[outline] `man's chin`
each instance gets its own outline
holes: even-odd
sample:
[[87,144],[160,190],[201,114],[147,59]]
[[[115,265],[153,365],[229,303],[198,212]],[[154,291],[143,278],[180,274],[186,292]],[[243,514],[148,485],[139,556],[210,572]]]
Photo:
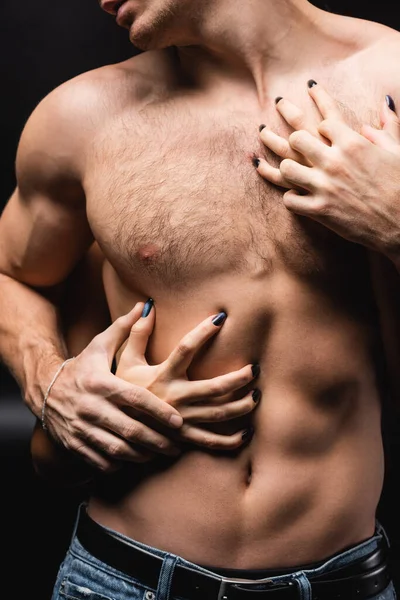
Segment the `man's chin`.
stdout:
[[143,52],[151,50],[159,49],[157,45],[151,42],[153,41],[146,39],[142,38],[144,37],[139,37],[132,33],[130,29],[129,36],[130,42],[132,43],[134,47]]
[[133,23],[129,29],[129,38],[131,43],[137,48],[141,51],[158,50],[162,49],[166,46],[160,42],[155,35],[148,32],[139,31]]

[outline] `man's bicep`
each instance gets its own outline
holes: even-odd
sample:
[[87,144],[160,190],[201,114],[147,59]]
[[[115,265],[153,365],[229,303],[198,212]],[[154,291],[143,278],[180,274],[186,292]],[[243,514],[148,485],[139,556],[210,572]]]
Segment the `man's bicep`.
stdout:
[[68,192],[71,197],[75,194],[77,202],[65,203],[61,197],[52,197],[41,190],[25,195],[17,188],[6,205],[0,219],[0,272],[29,285],[38,286],[51,286],[64,280],[92,243],[93,238],[87,221],[83,193],[77,185],[75,192],[71,188]]
[[86,215],[85,195],[82,184],[85,153],[90,135],[87,126],[87,116],[84,102],[76,90],[76,85],[67,84],[54,90],[37,105],[24,126],[18,145],[15,162],[17,187],[0,218],[0,271],[30,285],[49,286],[63,281],[93,241]]

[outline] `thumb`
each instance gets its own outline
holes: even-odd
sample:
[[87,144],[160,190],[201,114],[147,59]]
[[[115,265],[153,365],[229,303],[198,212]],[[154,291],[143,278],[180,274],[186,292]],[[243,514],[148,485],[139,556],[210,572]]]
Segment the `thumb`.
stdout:
[[140,364],[147,363],[145,355],[149,339],[153,331],[155,322],[155,316],[154,301],[150,297],[144,306],[141,316],[133,325],[130,332],[129,338],[123,351],[120,358],[119,365],[124,364],[128,367],[140,363]]
[[399,150],[400,136],[400,121],[397,115],[394,102],[391,96],[386,95],[385,100],[383,101],[380,113],[381,129],[374,128],[368,125],[364,125],[361,132],[367,139],[377,146],[388,151],[394,152]]
[[132,327],[140,317],[143,309],[143,303],[137,303],[129,313],[118,318],[104,331],[96,336],[88,346],[87,349],[97,350],[106,353],[107,358],[110,370],[115,356],[122,345],[128,338]]
[[391,152],[395,152],[399,150],[399,142],[397,142],[389,132],[383,129],[377,129],[369,125],[363,125],[361,129],[361,134],[376,146],[384,150]]
[[400,121],[398,116],[396,110],[395,104],[393,99],[390,95],[386,95],[385,100],[382,104],[380,116],[383,131],[387,132],[393,139],[397,144],[400,143]]

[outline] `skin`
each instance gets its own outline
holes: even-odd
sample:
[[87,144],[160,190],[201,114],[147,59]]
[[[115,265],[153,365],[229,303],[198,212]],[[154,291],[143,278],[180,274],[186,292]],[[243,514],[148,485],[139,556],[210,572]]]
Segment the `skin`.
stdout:
[[[381,430],[380,362],[383,358],[376,298],[366,247],[347,240],[316,221],[295,215],[282,203],[282,190],[268,183],[255,170],[253,160],[266,150],[257,131],[261,123],[282,136],[292,133],[276,111],[275,96],[294,98],[311,123],[318,122],[318,111],[310,101],[306,83],[312,76],[328,88],[349,125],[379,124],[379,102],[388,93],[400,99],[396,59],[400,54],[400,34],[381,25],[330,15],[303,1],[261,0],[246,4],[224,0],[193,6],[192,0],[128,0],[117,21],[128,28],[132,42],[147,52],[125,62],[84,74],[56,89],[37,107],[23,134],[17,156],[18,188],[0,219],[0,269],[3,275],[1,303],[2,355],[21,383],[28,403],[38,417],[50,376],[68,353],[48,289],[62,284],[95,239],[104,254],[103,281],[112,325],[63,369],[48,403],[48,427],[55,440],[98,464],[110,448],[126,461],[124,467],[97,480],[88,506],[92,518],[140,541],[178,554],[201,564],[237,568],[285,567],[320,560],[372,535],[384,475]],[[256,384],[263,394],[257,409],[221,423],[216,418],[200,432],[218,435],[218,443],[184,438],[193,421],[170,429],[167,424],[180,399],[168,382],[188,386],[247,368],[248,384],[230,392],[235,400],[255,385],[249,375],[255,362],[262,368]],[[122,346],[133,326],[144,327],[139,312],[148,297],[155,298],[155,309],[136,351],[129,341],[115,377],[109,373],[112,357]],[[157,442],[143,444],[144,437],[158,434],[181,444],[180,456],[165,455],[141,466],[137,444],[154,451]],[[186,335],[223,310],[229,316],[217,334],[188,345]],[[112,424],[122,419],[121,432],[135,432],[116,446]],[[255,436],[245,445],[238,437],[252,424]],[[177,350],[183,360],[177,371],[173,358]],[[389,262],[387,247],[381,244],[381,258]],[[192,411],[188,400],[178,408]]]

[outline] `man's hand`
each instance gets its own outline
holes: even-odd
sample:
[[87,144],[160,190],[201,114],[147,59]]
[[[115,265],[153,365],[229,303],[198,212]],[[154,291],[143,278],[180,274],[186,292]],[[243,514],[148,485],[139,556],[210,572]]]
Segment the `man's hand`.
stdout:
[[184,419],[183,427],[173,435],[181,441],[214,450],[233,450],[242,446],[249,438],[250,432],[242,429],[230,435],[217,434],[201,426],[205,423],[218,423],[241,417],[252,412],[256,407],[261,397],[261,392],[255,387],[254,382],[259,373],[258,365],[247,365],[238,370],[206,380],[189,380],[187,373],[195,356],[205,343],[219,332],[227,316],[223,313],[206,319],[182,338],[176,347],[165,361],[158,365],[149,365],[145,357],[147,345],[155,324],[155,308],[149,303],[150,311],[147,316],[138,320],[132,328],[129,340],[120,358],[116,375],[128,381],[145,387],[168,404],[177,408]]
[[79,456],[91,465],[105,472],[112,470],[121,461],[145,462],[155,454],[176,455],[179,451],[171,440],[141,422],[141,416],[146,415],[172,431],[181,428],[183,421],[178,410],[149,391],[123,380],[111,373],[111,366],[116,353],[129,336],[133,324],[140,318],[144,303],[136,305],[130,313],[119,318],[103,332],[96,336],[77,357],[66,365],[53,386],[46,405],[45,422],[51,436],[63,446]]
[[393,100],[389,97],[383,103],[381,113],[382,130],[364,125],[359,133],[350,128],[344,121],[335,102],[321,86],[312,81],[309,84],[309,93],[321,115],[321,121],[317,128],[318,135],[307,125],[300,109],[286,99],[277,101],[277,109],[294,131],[287,140],[263,128],[260,135],[266,146],[283,159],[277,170],[261,158],[257,170],[265,179],[281,187],[290,189],[283,196],[284,205],[292,212],[314,219],[346,239],[383,254],[399,265],[400,259],[400,122],[395,113]]

